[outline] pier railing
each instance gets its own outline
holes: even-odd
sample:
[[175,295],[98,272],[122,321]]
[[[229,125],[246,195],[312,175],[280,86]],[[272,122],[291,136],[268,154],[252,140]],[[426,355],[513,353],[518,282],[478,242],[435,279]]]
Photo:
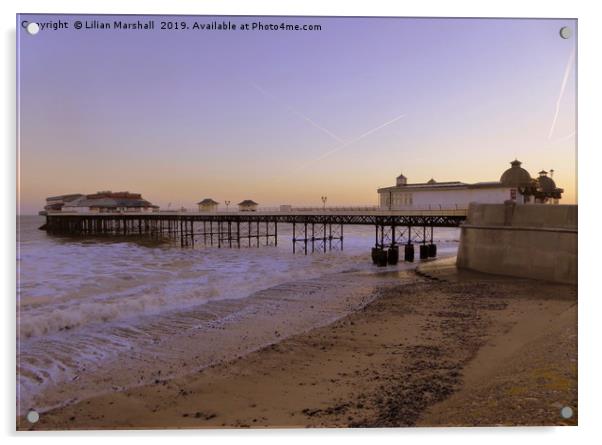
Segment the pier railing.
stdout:
[[268,209],[262,209],[254,211],[225,210],[215,211],[180,211],[138,212],[133,211],[119,212],[48,212],[49,216],[132,216],[147,216],[151,217],[162,216],[189,216],[194,217],[229,216],[267,216],[271,215],[278,216],[294,215],[337,216],[343,215],[390,216],[458,216],[462,217],[467,215],[467,209],[422,209],[400,210],[383,210],[377,207],[368,210],[359,208],[347,207],[341,207],[339,208],[316,209],[312,208],[298,208],[290,210]]

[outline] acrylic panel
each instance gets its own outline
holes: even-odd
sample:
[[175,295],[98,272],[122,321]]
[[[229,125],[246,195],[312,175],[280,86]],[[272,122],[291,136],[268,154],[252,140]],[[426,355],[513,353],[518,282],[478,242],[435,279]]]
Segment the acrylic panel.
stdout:
[[17,229],[17,430],[319,427],[397,427],[577,425],[577,82],[577,19],[347,17],[67,15],[17,15],[18,224]]

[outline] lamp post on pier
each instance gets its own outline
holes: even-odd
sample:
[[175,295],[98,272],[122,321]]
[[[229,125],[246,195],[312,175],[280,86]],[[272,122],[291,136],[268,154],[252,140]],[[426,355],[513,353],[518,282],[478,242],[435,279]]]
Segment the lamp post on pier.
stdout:
[[321,200],[323,204],[323,210],[325,210],[325,206],[327,201],[327,196],[321,196]]
[[230,200],[227,200],[226,199],[225,204],[227,208],[226,212],[227,211],[228,213],[229,209],[229,206],[231,202]]

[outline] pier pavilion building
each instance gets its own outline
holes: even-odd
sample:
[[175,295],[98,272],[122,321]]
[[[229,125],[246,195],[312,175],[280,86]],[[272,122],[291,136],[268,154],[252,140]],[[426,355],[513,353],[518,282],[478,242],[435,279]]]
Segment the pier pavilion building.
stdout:
[[248,199],[241,201],[238,205],[239,211],[256,211],[258,206],[258,203],[254,202],[253,200]]
[[503,203],[509,200],[518,204],[537,203],[544,203],[557,204],[563,193],[563,189],[557,187],[552,178],[548,176],[546,171],[541,171],[538,178],[532,178],[528,171],[521,167],[521,161],[515,160],[510,163],[511,167],[503,172],[499,181],[468,183],[457,181],[438,182],[432,179],[425,183],[408,183],[407,178],[402,174],[397,177],[395,185],[378,189],[379,199],[379,207],[386,210],[437,209],[467,209],[470,202],[483,203]]
[[218,208],[218,202],[210,198],[206,198],[197,203],[197,204],[199,212],[216,212]]
[[83,194],[62,195],[58,197],[48,197],[45,209],[47,213],[63,212],[68,213],[96,213],[119,212],[151,212],[156,211],[159,207],[142,198],[140,193],[121,192],[101,191],[94,194],[83,195]]

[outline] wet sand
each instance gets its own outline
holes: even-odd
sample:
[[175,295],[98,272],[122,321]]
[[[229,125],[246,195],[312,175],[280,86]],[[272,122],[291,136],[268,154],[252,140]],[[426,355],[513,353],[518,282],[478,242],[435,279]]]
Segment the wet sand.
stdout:
[[[574,425],[577,421],[577,289],[571,286],[456,271],[452,260],[424,264],[417,272],[395,272],[397,284],[380,287],[374,300],[352,313],[330,324],[296,335],[233,360],[220,362],[198,372],[88,399],[43,413],[39,422],[32,426],[18,418],[19,429],[113,429],[269,427],[375,427],[473,425]],[[570,419],[562,419],[559,409],[570,405],[576,414]]]

